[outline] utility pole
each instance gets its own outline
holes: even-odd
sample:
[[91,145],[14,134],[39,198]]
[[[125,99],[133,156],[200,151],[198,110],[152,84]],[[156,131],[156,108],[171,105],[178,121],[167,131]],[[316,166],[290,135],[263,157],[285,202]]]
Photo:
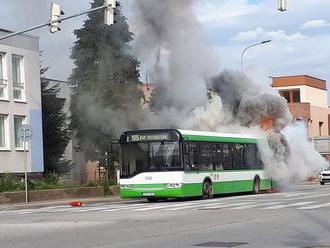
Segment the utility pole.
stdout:
[[50,32],[53,33],[60,31],[59,24],[63,21],[67,20],[83,15],[101,10],[105,10],[105,24],[107,25],[111,25],[115,23],[114,17],[115,15],[115,9],[118,5],[117,1],[115,0],[105,0],[105,1],[104,5],[74,14],[70,16],[60,18],[61,15],[64,15],[64,12],[61,10],[60,5],[53,3],[51,9],[51,17],[49,22],[30,27],[17,32],[16,32],[0,37],[0,41],[11,37],[31,31],[38,29],[43,27],[50,26]]

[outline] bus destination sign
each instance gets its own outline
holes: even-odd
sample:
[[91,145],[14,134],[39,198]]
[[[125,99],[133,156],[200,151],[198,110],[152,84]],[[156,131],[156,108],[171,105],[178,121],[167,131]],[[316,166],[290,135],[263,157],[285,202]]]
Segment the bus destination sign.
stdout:
[[143,142],[160,141],[170,141],[171,139],[171,135],[170,137],[169,133],[160,133],[158,134],[129,134],[127,137],[127,142]]

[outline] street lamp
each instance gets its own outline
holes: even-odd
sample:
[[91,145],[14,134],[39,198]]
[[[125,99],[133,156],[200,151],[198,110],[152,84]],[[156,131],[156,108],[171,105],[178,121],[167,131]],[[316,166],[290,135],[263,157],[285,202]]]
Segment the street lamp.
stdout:
[[265,40],[259,43],[254,44],[247,47],[242,51],[241,58],[241,72],[243,72],[243,57],[246,51],[247,50],[252,47],[260,45],[271,42],[271,40]]

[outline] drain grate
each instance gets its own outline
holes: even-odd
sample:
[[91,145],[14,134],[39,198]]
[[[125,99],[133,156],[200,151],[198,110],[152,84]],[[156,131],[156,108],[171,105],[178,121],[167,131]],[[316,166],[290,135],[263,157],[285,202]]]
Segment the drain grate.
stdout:
[[205,242],[207,243],[203,243],[195,245],[193,246],[204,247],[235,247],[245,245],[249,243],[241,242]]

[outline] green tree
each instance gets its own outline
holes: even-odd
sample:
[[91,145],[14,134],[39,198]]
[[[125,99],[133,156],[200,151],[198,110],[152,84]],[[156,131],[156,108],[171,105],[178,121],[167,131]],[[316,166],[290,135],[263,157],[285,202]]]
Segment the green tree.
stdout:
[[[138,88],[140,84],[139,77],[139,62],[136,57],[130,54],[130,48],[129,44],[133,39],[133,35],[129,30],[126,18],[122,14],[120,7],[116,9],[116,24],[109,26],[104,24],[104,17],[103,12],[90,13],[82,28],[74,31],[77,39],[73,48],[71,57],[74,61],[75,67],[70,78],[71,83],[76,86],[71,102],[72,124],[72,128],[76,131],[80,146],[84,151],[88,159],[93,160],[102,160],[109,147],[109,140],[117,138],[121,130],[127,128],[133,128],[136,124],[136,118],[141,118],[139,117],[142,92]],[[104,0],[94,0],[92,4],[93,8],[103,5]]]
[[63,112],[63,108],[65,103],[64,99],[58,97],[60,90],[59,85],[50,86],[50,81],[43,77],[44,73],[48,70],[47,69],[41,69],[41,87],[42,109],[43,138],[44,148],[44,163],[46,172],[52,172],[54,171],[59,173],[64,172],[70,169],[70,161],[63,160],[63,154],[70,139],[71,133],[69,128],[67,115]]

